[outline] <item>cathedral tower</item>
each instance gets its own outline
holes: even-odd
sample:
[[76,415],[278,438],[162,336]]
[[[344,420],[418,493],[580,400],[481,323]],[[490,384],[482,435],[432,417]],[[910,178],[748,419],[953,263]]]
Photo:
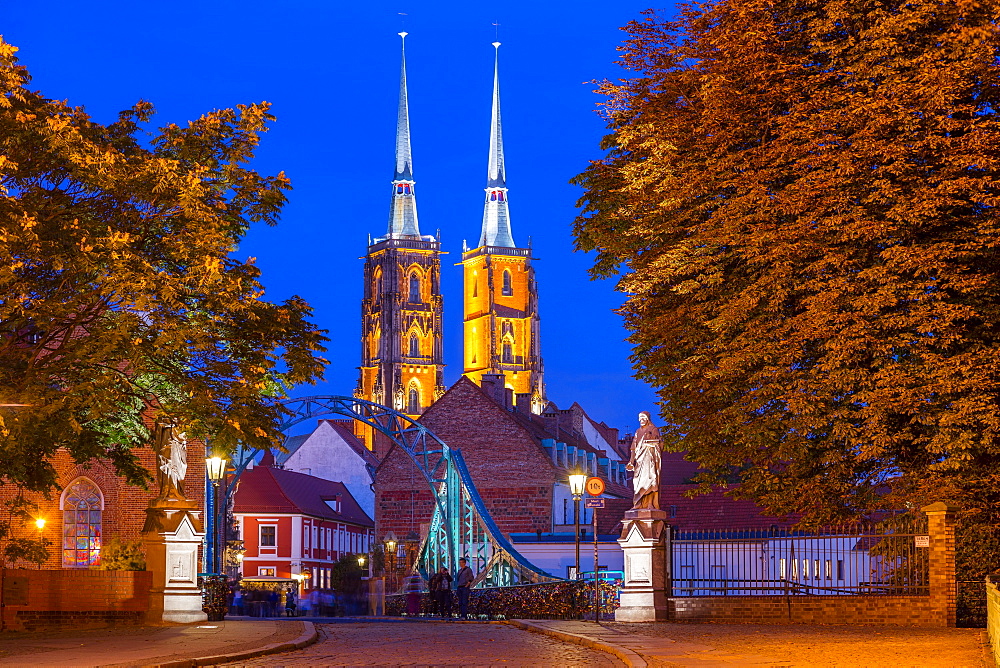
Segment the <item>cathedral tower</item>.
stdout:
[[478,248],[463,248],[462,262],[464,277],[464,373],[479,384],[484,374],[504,374],[507,386],[522,400],[530,398],[532,410],[539,413],[545,399],[539,338],[539,323],[536,286],[529,248],[516,248],[510,227],[501,122],[498,69],[498,42],[493,42],[496,49],[486,200]]
[[[443,391],[442,300],[440,285],[440,241],[433,236],[420,234],[415,196],[409,126],[405,58],[405,32],[401,32],[403,46],[396,137],[395,167],[387,234],[371,241],[364,259],[364,296],[362,304],[362,362],[357,397],[390,406],[412,416],[420,415]],[[365,434],[367,446],[372,447],[371,434]]]

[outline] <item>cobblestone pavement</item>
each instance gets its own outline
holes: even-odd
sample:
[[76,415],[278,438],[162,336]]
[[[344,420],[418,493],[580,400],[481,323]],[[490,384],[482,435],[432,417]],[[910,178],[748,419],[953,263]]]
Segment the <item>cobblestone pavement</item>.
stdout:
[[298,651],[272,655],[232,665],[237,666],[544,666],[548,667],[593,666],[624,666],[622,662],[612,655],[514,628],[505,624],[440,622],[436,623],[355,623],[317,624],[321,639],[315,644]]
[[[933,668],[984,667],[983,629],[891,627],[881,626],[716,624],[674,623],[640,624],[604,623],[604,627],[632,637],[644,636],[654,640],[670,639],[679,644],[707,646],[704,653],[693,651],[689,656],[698,659],[699,665],[736,665],[760,663],[758,657],[765,656],[771,659],[770,665],[825,667],[890,667],[915,666]],[[657,660],[655,651],[647,653],[628,645],[650,658],[650,667],[678,665],[676,657],[667,657]]]

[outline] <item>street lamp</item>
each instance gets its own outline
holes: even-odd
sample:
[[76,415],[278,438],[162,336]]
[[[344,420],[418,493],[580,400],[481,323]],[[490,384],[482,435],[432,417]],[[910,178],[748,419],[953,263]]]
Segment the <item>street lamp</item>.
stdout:
[[359,554],[358,556],[357,554],[357,559],[359,567],[363,569],[365,564],[366,559],[365,555]]
[[219,541],[218,492],[220,485],[224,478],[228,460],[218,456],[214,456],[205,459],[206,473],[211,483],[212,497],[210,501],[210,510],[208,514],[211,521],[211,541],[212,547],[209,566],[213,573],[221,573],[221,552],[223,548]]
[[391,531],[385,540],[386,548],[386,565],[389,569],[388,578],[389,588],[394,590],[395,582],[395,575],[397,556],[396,552],[397,544],[393,533]]
[[579,504],[583,494],[585,485],[588,475],[578,472],[568,475],[570,489],[574,502],[575,543],[575,577],[579,579],[580,567],[580,527]]

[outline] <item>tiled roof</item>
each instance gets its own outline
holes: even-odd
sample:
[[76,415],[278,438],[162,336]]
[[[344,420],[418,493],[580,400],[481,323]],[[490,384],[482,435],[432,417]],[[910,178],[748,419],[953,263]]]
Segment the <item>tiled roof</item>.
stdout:
[[[361,508],[343,484],[292,471],[288,471],[266,465],[267,454],[261,464],[247,470],[241,475],[234,501],[234,512],[253,514],[279,513],[302,514],[324,519],[371,527],[375,524]],[[325,501],[334,499],[339,495],[341,499],[341,512],[334,511]]]
[[[762,529],[791,527],[799,520],[798,516],[774,517],[768,515],[752,501],[731,498],[722,490],[714,490],[706,494],[689,498],[686,494],[695,489],[696,485],[664,485],[660,489],[660,508],[668,513],[667,522],[673,527],[683,530]],[[605,510],[598,514],[598,533],[609,533],[620,532],[620,523],[625,513],[632,505],[631,500],[606,500]]]

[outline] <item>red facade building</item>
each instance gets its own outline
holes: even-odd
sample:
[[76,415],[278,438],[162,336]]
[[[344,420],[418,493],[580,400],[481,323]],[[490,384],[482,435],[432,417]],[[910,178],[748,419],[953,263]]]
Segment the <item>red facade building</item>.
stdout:
[[266,452],[260,464],[243,472],[235,495],[233,511],[245,549],[241,570],[243,577],[268,577],[289,578],[306,572],[311,576],[305,581],[304,590],[329,589],[332,565],[344,555],[368,554],[374,537],[374,522],[362,509],[343,484],[276,467],[272,453]]

